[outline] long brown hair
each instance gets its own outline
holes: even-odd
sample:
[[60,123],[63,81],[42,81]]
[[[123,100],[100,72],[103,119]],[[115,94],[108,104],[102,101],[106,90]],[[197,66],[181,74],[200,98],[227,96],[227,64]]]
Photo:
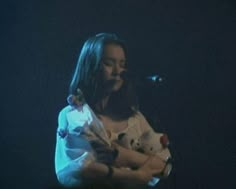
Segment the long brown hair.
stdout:
[[[119,38],[116,34],[110,33],[101,33],[89,38],[84,44],[80,53],[71,83],[70,82],[69,93],[74,95],[79,87],[83,92],[86,101],[91,107],[95,111],[100,111],[94,106],[103,96],[103,87],[101,73],[101,60],[103,55],[104,49],[107,44],[112,44],[119,45],[124,51],[126,57],[127,59],[127,49],[124,41]],[[138,106],[136,97],[131,82],[125,81],[121,89],[117,92],[112,93],[110,97],[106,111],[111,112],[116,115],[122,118],[128,117],[136,112]]]

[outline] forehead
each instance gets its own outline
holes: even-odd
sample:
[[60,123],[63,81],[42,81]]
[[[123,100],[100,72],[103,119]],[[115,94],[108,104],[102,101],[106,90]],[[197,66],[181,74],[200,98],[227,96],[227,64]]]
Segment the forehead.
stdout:
[[105,44],[103,55],[105,58],[108,57],[120,58],[125,59],[125,54],[124,50],[120,45],[116,44],[107,44],[106,46]]

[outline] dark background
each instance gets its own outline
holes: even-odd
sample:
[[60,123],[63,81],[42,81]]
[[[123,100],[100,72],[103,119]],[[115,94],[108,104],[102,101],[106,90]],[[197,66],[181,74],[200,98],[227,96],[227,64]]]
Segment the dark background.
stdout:
[[22,188],[27,189],[39,189],[52,187],[57,185],[54,169],[54,151],[58,112],[66,105],[67,90],[78,55],[83,43],[88,37],[100,32],[115,32],[126,40],[129,50],[129,61],[136,73],[147,74],[158,73],[166,80],[153,89],[141,90],[140,97],[143,111],[148,117],[157,118],[155,128],[165,131],[169,134],[175,159],[175,167],[169,180],[162,183],[159,187],[178,189],[216,189],[220,188],[229,189],[236,188],[235,179],[236,164],[235,119],[236,104],[235,99],[236,92],[235,87],[236,2],[232,0],[201,0],[197,1],[185,0],[166,0],[124,1],[120,0],[82,1],[77,0],[64,1],[60,0],[56,1],[9,1],[1,4],[1,97],[2,101],[1,110],[1,146],[0,189]]

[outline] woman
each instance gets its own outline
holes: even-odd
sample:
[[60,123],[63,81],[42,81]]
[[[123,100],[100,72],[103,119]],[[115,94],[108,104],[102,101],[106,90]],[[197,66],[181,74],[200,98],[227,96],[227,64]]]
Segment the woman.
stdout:
[[68,98],[69,105],[62,109],[59,114],[58,121],[58,129],[55,158],[55,164],[57,177],[60,183],[68,187],[77,186],[90,187],[98,186],[97,183],[102,183],[103,187],[110,188],[123,188],[137,185],[145,187],[154,175],[160,175],[166,167],[166,161],[156,156],[149,156],[131,149],[119,142],[123,135],[139,138],[144,133],[150,131],[154,132],[142,114],[138,109],[138,105],[134,91],[132,87],[132,83],[122,78],[121,74],[127,70],[127,50],[123,41],[118,38],[115,34],[101,33],[89,38],[85,43],[81,51],[69,89],[70,96]]

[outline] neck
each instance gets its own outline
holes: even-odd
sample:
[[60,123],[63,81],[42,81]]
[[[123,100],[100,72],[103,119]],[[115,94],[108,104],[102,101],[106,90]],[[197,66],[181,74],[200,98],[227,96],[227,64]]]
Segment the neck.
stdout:
[[104,97],[101,101],[102,110],[103,109],[105,109],[108,103],[110,96],[108,95]]
[[95,106],[98,111],[99,109],[99,112],[103,112],[106,108],[110,97],[110,95],[107,95],[103,97]]

